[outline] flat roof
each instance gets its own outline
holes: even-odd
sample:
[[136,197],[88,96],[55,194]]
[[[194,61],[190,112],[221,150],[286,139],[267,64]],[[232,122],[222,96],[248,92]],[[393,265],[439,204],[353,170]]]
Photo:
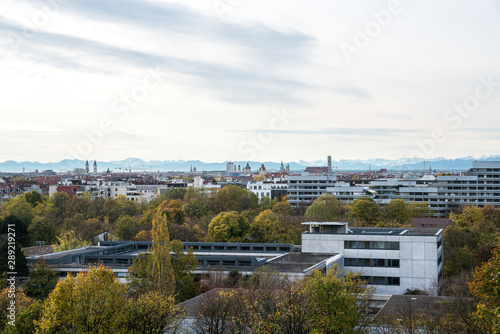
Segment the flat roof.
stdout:
[[272,270],[276,270],[282,272],[302,272],[311,267],[323,261],[328,259],[337,254],[323,254],[301,253],[290,253],[285,255],[269,261],[264,265]]
[[330,226],[332,225],[337,226],[341,226],[346,225],[349,223],[347,222],[302,222],[302,225],[325,225]]
[[373,227],[349,227],[349,233],[353,234],[362,235],[381,235],[418,236],[435,236],[439,234],[443,230],[439,228],[387,228],[379,227],[381,228]]

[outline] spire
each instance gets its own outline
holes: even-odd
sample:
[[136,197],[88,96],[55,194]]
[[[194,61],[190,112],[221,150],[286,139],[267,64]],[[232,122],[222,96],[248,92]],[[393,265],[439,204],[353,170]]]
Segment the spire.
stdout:
[[89,171],[89,165],[88,160],[86,160],[85,167],[85,173],[88,173]]
[[95,159],[94,161],[93,168],[93,172],[96,173],[97,173],[97,163]]

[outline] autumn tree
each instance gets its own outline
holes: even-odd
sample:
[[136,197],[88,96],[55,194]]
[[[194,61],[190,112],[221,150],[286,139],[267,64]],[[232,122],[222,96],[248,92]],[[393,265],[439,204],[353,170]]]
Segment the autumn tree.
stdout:
[[428,202],[424,201],[425,202],[419,202],[419,203],[411,201],[411,202],[408,206],[409,211],[411,217],[431,217],[434,215],[434,211],[429,207]]
[[300,243],[300,237],[302,230],[301,221],[297,221],[289,216],[276,214],[273,210],[265,210],[258,215],[251,223],[246,238],[254,242],[273,243],[271,242],[286,243]]
[[158,291],[161,295],[168,296],[172,296],[174,293],[174,277],[171,262],[171,258],[170,254],[171,250],[170,239],[168,228],[167,220],[165,216],[161,214],[161,209],[159,209],[156,215],[153,219],[152,238],[152,244],[151,251],[148,257],[149,270],[148,271],[148,279],[150,286],[150,291]]
[[283,201],[275,203],[272,207],[271,210],[275,213],[279,215],[289,216],[293,215],[293,209],[291,205],[287,200],[283,200]]
[[469,287],[472,294],[475,298],[477,302],[477,310],[475,314],[477,323],[484,328],[486,333],[500,333],[500,247],[497,247],[491,259],[475,270],[473,281],[469,283]]
[[382,214],[380,207],[372,198],[366,197],[355,199],[349,209],[349,215],[357,221],[361,222],[370,226],[374,226],[378,223],[381,218]]
[[139,220],[136,216],[132,216],[122,215],[117,221],[114,226],[114,234],[121,240],[127,241],[133,238],[141,231],[142,227],[140,224]]
[[154,291],[150,291],[133,298],[129,298],[124,305],[122,327],[126,333],[149,334],[160,334],[174,332],[178,328],[180,321],[179,314],[179,310],[176,305],[173,297],[166,297]]
[[215,213],[218,213],[226,211],[234,211],[241,212],[247,210],[254,209],[258,207],[258,197],[246,188],[242,188],[236,185],[229,185],[218,190],[216,194],[211,198],[212,205]]
[[55,287],[58,281],[58,276],[56,272],[47,264],[45,260],[41,257],[30,269],[29,274],[29,279],[24,288],[26,292],[30,297],[38,299],[45,299],[49,294]]
[[344,218],[344,211],[340,202],[334,195],[327,194],[323,194],[316,199],[314,201],[307,209],[305,213],[305,217],[311,220],[316,221],[342,221]]
[[208,213],[208,198],[199,190],[193,187],[188,187],[184,196],[184,202],[183,209],[186,215],[191,218],[201,218]]
[[411,216],[410,212],[406,203],[403,199],[392,199],[383,209],[383,216],[386,222],[386,223],[393,224],[397,226],[405,226],[411,224]]
[[214,217],[209,225],[209,229],[208,231],[211,239],[216,242],[242,242],[249,228],[249,223],[247,219],[234,210],[229,212],[223,212],[219,213],[216,217]]
[[81,272],[75,278],[69,275],[65,280],[59,281],[54,290],[45,301],[42,315],[37,325],[39,333],[119,333],[123,315],[123,306],[126,302],[126,286],[119,283],[111,270],[102,266],[90,267],[89,272]]
[[330,270],[325,275],[318,271],[304,280],[304,291],[307,297],[306,307],[308,311],[307,317],[309,327],[313,333],[358,333],[369,325],[370,321],[369,314],[369,301],[373,292],[372,289],[367,287],[365,282],[361,281],[358,274],[348,272],[342,273],[335,268]]

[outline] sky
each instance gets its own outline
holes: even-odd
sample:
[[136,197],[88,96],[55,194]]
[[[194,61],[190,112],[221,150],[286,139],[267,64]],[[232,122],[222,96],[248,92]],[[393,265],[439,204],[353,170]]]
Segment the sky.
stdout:
[[41,1],[5,0],[0,3],[0,160],[53,162],[65,159],[118,160],[134,157],[146,160],[199,160],[210,162],[233,160],[280,161],[316,160],[331,155],[335,160],[380,158],[393,159],[500,155],[500,3],[496,0],[487,1],[331,0],[200,0],[178,1],[142,0],[45,0]]

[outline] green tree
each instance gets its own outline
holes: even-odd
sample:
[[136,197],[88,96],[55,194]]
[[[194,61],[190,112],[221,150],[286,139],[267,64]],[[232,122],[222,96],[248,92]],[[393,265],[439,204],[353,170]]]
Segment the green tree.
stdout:
[[201,191],[191,186],[187,188],[184,198],[184,202],[183,209],[186,215],[191,218],[200,218],[208,214],[208,200],[205,195],[203,195]]
[[411,202],[408,207],[410,212],[410,216],[413,217],[431,217],[434,215],[434,211],[432,210],[431,209],[426,201],[418,203],[411,201]]
[[114,232],[117,237],[121,240],[125,241],[130,240],[139,233],[142,228],[139,221],[138,217],[132,216],[122,215],[118,220],[114,226]]
[[212,198],[212,203],[215,213],[218,213],[226,211],[234,211],[241,212],[247,210],[254,209],[258,207],[258,200],[257,196],[247,189],[244,189],[236,185],[229,185],[218,190],[216,194]]
[[369,225],[370,226],[375,226],[379,221],[382,215],[380,207],[372,198],[366,197],[362,197],[354,200],[351,206],[349,211],[350,217],[354,218],[355,220]]
[[19,196],[10,199],[7,201],[2,203],[0,207],[0,215],[4,218],[10,215],[16,216],[24,222],[24,224],[29,225],[33,219],[35,215],[35,211],[32,205],[27,201],[25,196]]
[[160,334],[167,332],[174,332],[179,324],[179,310],[175,303],[173,297],[167,297],[155,292],[147,292],[135,298],[128,299],[124,307],[124,315],[123,328],[126,333],[139,334],[155,333]]
[[216,242],[242,242],[249,228],[249,223],[247,219],[234,210],[229,212],[223,212],[219,213],[216,217],[214,217],[209,225],[209,234],[211,239]]
[[[16,291],[15,304],[16,314],[15,319],[8,317],[9,313],[8,307],[10,307],[10,303],[13,299],[8,296],[12,293],[9,287],[2,290],[0,290],[0,333],[15,333],[18,326],[22,329],[30,325],[29,323],[27,324],[21,323],[22,320],[26,320],[29,321],[27,317],[23,316],[23,314],[28,307],[35,302],[32,298],[30,298],[26,295],[21,287],[17,286]],[[16,325],[14,328],[6,322],[14,320]],[[26,331],[23,333],[32,333],[32,331]],[[22,333],[22,331],[17,331],[18,333]]]
[[340,202],[334,195],[328,194],[323,194],[315,200],[307,209],[304,216],[311,220],[316,221],[340,221],[344,219],[344,212],[342,206]]
[[[0,234],[4,234],[8,235],[9,232],[13,232],[12,229],[13,227],[15,231],[15,239],[17,243],[24,247],[28,246],[28,223],[27,223],[18,217],[13,215],[9,215],[4,218],[0,218]],[[9,229],[10,226],[10,231]]]
[[359,333],[368,326],[370,322],[369,311],[369,303],[372,293],[372,289],[367,287],[365,283],[359,279],[359,275],[347,272],[343,274],[339,271],[335,269],[331,269],[325,274],[320,273],[319,271],[304,280],[304,292],[307,297],[306,307],[309,327],[312,333]]
[[[14,254],[12,254],[12,248],[8,247],[12,244],[9,244],[9,238],[5,238],[0,244],[0,252],[1,256],[0,265],[0,277],[5,278],[6,276],[6,272],[17,272],[19,276],[24,276],[28,274],[27,260],[24,254],[20,245],[16,241],[14,244]],[[9,261],[15,262],[15,266],[13,270],[12,267],[11,269]],[[2,279],[2,284],[4,281]]]
[[198,294],[198,288],[197,288],[193,273],[199,263],[191,248],[184,254],[184,245],[178,240],[171,241],[172,249],[172,255],[171,262],[175,283],[175,298],[178,303],[194,297]]
[[271,242],[286,243],[300,243],[300,237],[302,230],[301,222],[294,220],[291,216],[279,215],[271,210],[265,210],[258,215],[251,223],[246,238],[254,242],[273,243]]
[[59,252],[78,248],[83,247],[89,246],[91,244],[86,240],[82,239],[81,237],[77,235],[75,231],[69,231],[67,232],[63,232],[58,238],[57,236],[58,243],[53,246],[55,252]]
[[88,272],[81,272],[75,278],[69,275],[65,280],[59,281],[54,290],[45,301],[42,316],[36,324],[39,333],[118,333],[123,322],[123,307],[126,303],[126,287],[118,282],[111,269],[107,268],[102,266],[91,267]]
[[150,254],[148,257],[149,270],[148,271],[148,279],[150,286],[150,291],[158,291],[161,295],[168,296],[172,296],[174,293],[174,276],[171,264],[171,247],[167,221],[166,217],[161,214],[161,209],[159,209],[152,222],[153,226],[151,233],[152,235],[152,245]]
[[23,194],[23,195],[26,199],[26,200],[33,208],[37,206],[37,205],[47,199],[44,197],[39,193],[36,191],[31,191]]
[[28,296],[38,299],[45,299],[55,287],[58,281],[58,276],[56,272],[47,264],[45,260],[41,257],[32,267],[29,272],[29,279],[25,286],[25,290]]
[[392,223],[398,226],[406,226],[411,224],[411,216],[410,211],[406,202],[402,199],[392,199],[383,209],[383,215],[386,223]]

